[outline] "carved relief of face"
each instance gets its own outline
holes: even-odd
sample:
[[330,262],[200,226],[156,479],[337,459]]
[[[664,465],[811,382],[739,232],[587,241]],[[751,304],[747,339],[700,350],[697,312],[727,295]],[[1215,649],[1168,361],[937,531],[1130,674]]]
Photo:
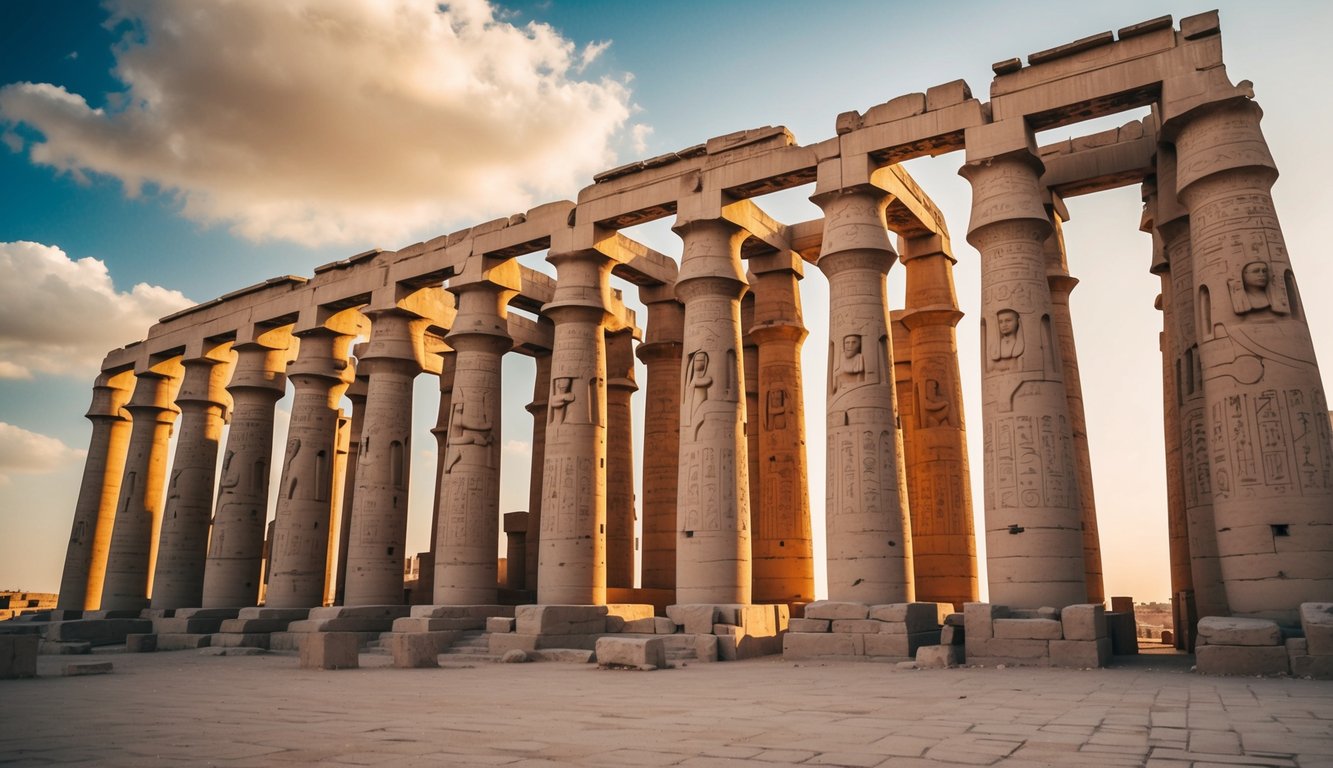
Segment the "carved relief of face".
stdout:
[[997,316],[998,328],[1002,336],[1012,336],[1017,332],[1019,319],[1018,314],[1011,310],[1001,310]]
[[555,380],[556,384],[556,392],[562,394],[567,393],[570,391],[572,383],[572,379],[565,377],[560,377]]
[[843,344],[844,356],[849,359],[861,353],[861,337],[855,334],[844,336]]
[[709,360],[706,352],[699,352],[694,355],[692,363],[695,376],[701,376],[706,374]]
[[1256,260],[1245,265],[1242,272],[1242,281],[1245,287],[1264,290],[1268,287],[1270,276],[1269,268],[1267,264]]

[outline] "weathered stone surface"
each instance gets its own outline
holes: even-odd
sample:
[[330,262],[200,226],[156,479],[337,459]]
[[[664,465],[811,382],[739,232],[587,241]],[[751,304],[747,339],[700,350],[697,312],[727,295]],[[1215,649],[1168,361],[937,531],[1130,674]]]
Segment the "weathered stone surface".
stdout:
[[1301,603],[1300,610],[1300,619],[1307,643],[1308,654],[1314,656],[1333,656],[1333,602]]
[[486,618],[499,616],[512,618],[515,614],[515,606],[510,606],[491,604],[484,605],[412,605],[409,616],[419,618],[451,618],[460,619],[465,618],[480,619],[483,623],[478,627],[483,626]]
[[843,619],[864,619],[868,617],[869,607],[862,603],[822,600],[810,603],[805,606],[804,617],[808,619],[822,619],[826,620]]
[[200,655],[215,656],[225,656],[229,657],[262,655],[268,653],[267,649],[255,647],[207,647],[199,650]]
[[87,654],[91,652],[91,644],[85,641],[69,642],[53,642],[41,638],[38,648],[39,655],[76,655]]
[[1210,645],[1253,646],[1276,646],[1282,643],[1280,628],[1275,622],[1263,619],[1210,616],[1199,620],[1197,627],[1197,636],[1200,643]]
[[438,650],[435,640],[425,633],[403,634],[395,633],[387,638],[385,642],[393,658],[393,665],[398,668],[429,668],[438,667]]
[[867,634],[876,634],[880,632],[881,622],[870,619],[841,619],[831,621],[831,631],[836,633],[841,632]]
[[154,652],[158,650],[157,643],[157,635],[150,633],[145,634],[133,633],[126,636],[126,651],[129,653],[137,653]]
[[994,619],[1008,617],[1008,611],[1005,606],[986,603],[966,603],[964,607],[964,615],[965,625],[969,639],[982,640],[988,639],[994,636],[993,625]]
[[597,641],[595,649],[596,658],[599,666],[620,666],[641,669],[661,669],[667,667],[665,649],[662,639],[655,638],[603,637]]
[[619,617],[627,622],[634,620],[654,617],[654,607],[648,604],[626,603],[611,603],[606,605],[607,615]]
[[994,637],[998,639],[1016,639],[1057,640],[1062,638],[1062,627],[1059,621],[1033,618],[1035,619],[998,619],[993,622]]
[[334,632],[320,632],[311,634],[302,641],[300,649],[300,667],[304,669],[353,669],[359,666],[360,637],[354,633]]
[[1106,612],[1107,630],[1112,641],[1113,655],[1134,655],[1138,653],[1138,644],[1135,619],[1132,613],[1118,612]]
[[868,618],[886,622],[906,624],[905,633],[913,633],[931,630],[939,627],[953,608],[948,604],[928,602],[916,602],[870,606]]
[[868,656],[913,658],[920,647],[940,644],[940,631],[936,629],[930,631],[907,634],[894,634],[882,633],[864,636],[863,644],[864,654]]
[[107,661],[103,662],[89,662],[68,664],[63,667],[62,671],[62,675],[67,677],[93,675],[108,674],[112,672],[114,668],[113,662]]
[[813,632],[820,633],[830,631],[831,625],[831,620],[802,618],[791,619],[788,628],[790,632]]
[[124,644],[127,635],[134,633],[148,633],[152,631],[152,621],[146,619],[110,618],[108,619],[89,619],[51,623],[47,628],[44,635],[45,639],[57,642],[86,641],[95,646]]
[[783,636],[783,658],[788,659],[805,659],[832,656],[861,656],[865,654],[865,638],[869,635],[842,633],[788,633]]
[[530,661],[545,662],[578,663],[584,664],[596,661],[596,655],[593,650],[561,648],[555,648],[531,651],[526,653]]
[[220,631],[222,622],[231,617],[191,617],[178,615],[173,617],[153,619],[153,632],[157,634],[209,634]]
[[532,661],[528,652],[522,649],[516,648],[511,648],[503,653],[499,658],[499,662],[508,664],[519,663],[526,663]]
[[1202,645],[1196,648],[1196,671],[1200,674],[1208,675],[1253,676],[1267,676],[1287,674],[1290,670],[1288,654],[1283,646]]
[[955,645],[926,645],[917,649],[915,661],[919,669],[938,669],[955,667],[963,663],[963,650],[961,646]]
[[700,662],[716,662],[719,660],[718,639],[715,635],[709,634],[694,634],[696,658]]
[[1110,638],[1104,637],[1093,640],[1051,640],[1049,648],[1051,666],[1085,669],[1103,667],[1109,663],[1112,655]]
[[940,631],[940,645],[952,645],[963,646],[965,642],[965,632],[962,626],[945,625]]
[[269,649],[270,633],[257,632],[251,633],[223,633],[214,633],[210,638],[210,646],[217,648],[228,648],[251,647]]
[[676,604],[667,606],[667,615],[675,623],[683,627],[685,632],[691,634],[711,634],[713,625],[718,622],[718,607],[711,604]]
[[[394,632],[420,632],[457,631],[487,629],[489,619],[474,617],[420,617],[412,616],[394,620],[390,630]],[[512,631],[512,625],[513,619],[500,618],[500,620],[509,622],[510,629],[505,631]]]
[[165,651],[188,650],[209,647],[211,640],[212,634],[174,633],[158,634],[156,642],[158,651]]
[[39,643],[39,638],[31,635],[0,635],[0,679],[7,679],[35,677]]
[[943,623],[947,626],[961,627],[965,626],[965,615],[961,612],[954,612],[948,614],[945,618]]
[[969,637],[966,647],[966,654],[969,664],[977,664],[985,666],[992,666],[998,664],[1046,666],[1049,662],[1049,641],[1028,639],[1006,639],[992,638],[974,643]]
[[1060,618],[1063,629],[1063,639],[1068,640],[1093,640],[1104,637],[1108,637],[1108,629],[1106,621],[1106,614],[1104,606],[1097,604],[1081,604],[1068,606],[1062,610]]
[[607,606],[565,605],[526,605],[515,608],[515,631],[520,634],[555,635],[577,635],[606,632]]
[[485,631],[489,633],[506,633],[515,631],[515,619],[507,617],[488,617],[485,623]]
[[1289,657],[1291,674],[1296,677],[1306,677],[1321,680],[1333,680],[1333,656],[1327,655],[1293,655]]

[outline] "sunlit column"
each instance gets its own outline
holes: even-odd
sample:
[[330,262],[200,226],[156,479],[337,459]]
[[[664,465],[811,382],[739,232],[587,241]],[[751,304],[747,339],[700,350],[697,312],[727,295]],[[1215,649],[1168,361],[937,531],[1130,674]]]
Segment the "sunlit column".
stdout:
[[[546,429],[548,400],[551,387],[551,357],[549,353],[534,356],[535,368],[533,399],[526,408],[533,418],[533,432],[529,487],[529,505],[524,538],[524,576],[521,589],[536,590],[538,585],[540,550],[538,544],[539,540],[542,499],[542,486],[546,439]],[[542,322],[550,322],[544,317]]]
[[671,286],[640,288],[640,298],[648,308],[645,340],[635,352],[646,368],[644,419],[643,494],[643,541],[641,565],[641,586],[646,589],[674,589],[676,570],[676,507],[678,490],[679,444],[679,421],[681,413],[681,371],[684,307],[675,299]]
[[[356,472],[365,417],[365,409],[368,384],[365,372],[358,362],[355,376],[343,396],[351,403],[350,419],[347,426],[347,451],[341,502],[337,517],[338,525],[337,559],[334,577],[335,589],[332,603],[338,605],[346,605],[345,601],[352,520],[352,509],[356,495]],[[362,343],[354,346],[354,355],[358,360],[366,345]]]
[[634,372],[633,328],[606,333],[607,367],[607,532],[606,536],[607,568],[606,584],[610,587],[633,588],[635,573],[635,467],[633,443],[634,426],[631,399],[638,387]]

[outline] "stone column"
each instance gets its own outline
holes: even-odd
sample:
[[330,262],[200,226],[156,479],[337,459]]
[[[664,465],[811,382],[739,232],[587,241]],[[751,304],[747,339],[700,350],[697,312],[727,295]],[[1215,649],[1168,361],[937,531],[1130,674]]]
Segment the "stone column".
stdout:
[[[439,399],[436,424],[431,430],[436,442],[437,455],[432,503],[429,548],[429,569],[424,566],[418,582],[421,586],[423,598],[429,601],[433,601],[436,555],[436,548],[438,540],[440,515],[440,501],[444,478],[444,461],[447,454],[448,421],[450,413],[456,366],[456,354],[450,349],[438,353],[441,359],[439,378]],[[429,592],[424,587],[427,582],[430,587]]]
[[153,563],[155,557],[163,507],[168,444],[178,412],[173,403],[179,382],[179,363],[157,365],[137,374],[134,392],[126,408],[131,414],[132,428],[107,559],[100,608],[104,610],[139,610],[148,607]]
[[[899,316],[909,336],[912,379],[910,407],[900,402],[905,438],[910,423],[914,444],[908,452],[907,472],[911,489],[912,536],[917,600],[953,603],[959,611],[965,602],[978,600],[978,580],[969,464],[955,328],[964,314],[959,310],[952,274],[955,261],[949,252],[947,240],[936,234],[901,239],[901,258],[907,275],[906,308]],[[895,343],[895,361],[901,352]]]
[[804,263],[792,254],[776,254],[750,260],[755,306],[750,336],[757,346],[757,405],[749,414],[751,429],[757,433],[758,494],[751,497],[753,527],[753,600],[757,603],[808,602],[814,600],[814,571],[813,542],[809,503],[801,349],[807,333],[803,321],[798,284]]
[[543,314],[555,323],[544,460],[538,603],[600,605],[606,602],[607,568],[607,364],[604,331],[610,297],[609,278],[612,262],[597,251],[552,252],[547,260],[556,265],[558,276],[553,300],[543,307]]
[[[1078,482],[1066,393],[1046,269],[1044,244],[1052,229],[1044,207],[1046,197],[1039,183],[1041,164],[1027,148],[1032,139],[1023,126],[999,123],[968,130],[968,162],[960,172],[974,188],[968,240],[980,253],[982,262],[983,421],[986,464],[986,527],[990,602],[1017,607],[1064,606],[1087,601]],[[989,131],[1018,134],[999,137],[1017,150],[993,157],[976,158],[970,147],[1001,143],[986,135]]]
[[676,603],[751,603],[751,572],[748,458],[740,328],[740,299],[747,287],[738,251],[747,233],[723,219],[679,220],[674,228],[685,243],[675,290],[685,309],[680,420],[679,485],[677,508],[677,544]]
[[885,218],[887,193],[867,185],[821,192],[812,198],[825,212],[825,228],[818,266],[829,282],[830,301],[827,411],[826,508],[828,585],[830,599],[875,604],[908,602],[914,600],[911,545],[906,489],[899,488],[901,441],[897,434],[897,415],[886,291],[886,274],[897,257],[888,239]]
[[676,580],[676,511],[678,480],[681,403],[681,371],[684,307],[674,298],[672,286],[640,288],[640,296],[648,311],[645,342],[639,345],[636,354],[646,367],[644,420],[643,495],[643,544],[641,568],[641,586],[646,589],[674,589]]
[[183,360],[184,374],[176,402],[181,412],[179,435],[169,483],[154,573],[151,607],[156,610],[201,606],[209,535],[214,499],[214,486],[222,429],[232,400],[224,390],[232,369],[230,349],[221,348],[211,353]]
[[[538,582],[540,550],[538,546],[542,503],[542,482],[545,462],[546,426],[548,414],[548,398],[551,388],[551,357],[550,353],[534,356],[535,368],[533,399],[526,408],[533,418],[532,454],[530,463],[529,508],[524,539],[525,569],[522,589],[537,590]],[[550,322],[544,318],[542,322]]]
[[125,407],[129,400],[132,375],[129,371],[118,374],[100,373],[95,383],[92,403],[86,416],[92,423],[92,432],[65,560],[57,606],[63,610],[96,610],[100,604],[104,574],[131,429],[130,419]]
[[404,309],[388,308],[365,312],[371,319],[370,339],[356,368],[368,377],[364,418],[355,473],[355,491],[352,507],[345,605],[392,605],[403,604],[411,446],[413,381],[422,370],[423,334],[430,321]]
[[1101,605],[1105,600],[1102,563],[1092,474],[1078,362],[1068,298],[1079,280],[1069,275],[1060,216],[1053,212],[1051,216],[1052,231],[1045,244],[1047,263],[1047,280],[1050,292],[1052,311],[1051,322],[1062,366],[1078,484],[1083,543],[1085,579],[1087,586],[1087,602]]
[[451,397],[449,429],[439,507],[441,516],[436,545],[434,603],[438,605],[471,605],[494,604],[497,598],[498,566],[501,397],[501,358],[513,345],[507,329],[507,303],[517,290],[517,265],[508,261],[504,282],[496,282],[502,267],[493,268],[485,278],[466,280],[456,277],[448,289],[456,295],[458,314],[446,340],[456,352],[455,386]]
[[1177,155],[1177,191],[1189,214],[1214,513],[1218,549],[1229,607],[1234,615],[1269,618],[1294,626],[1300,603],[1325,600],[1333,593],[1333,446],[1327,415],[1328,407],[1298,290],[1269,190],[1278,175],[1259,126],[1261,111],[1250,99],[1238,98],[1204,106],[1168,122],[1166,136],[1174,139]]
[[[762,519],[759,464],[760,450],[760,426],[758,422],[759,406],[759,351],[756,341],[749,335],[754,323],[755,301],[753,286],[741,298],[741,326],[742,364],[746,412],[745,432],[748,462],[748,492],[751,525],[757,525],[758,520]],[[751,601],[755,599],[753,592],[755,577],[753,562],[755,552],[752,532],[751,543],[752,575],[751,580]],[[746,277],[748,283],[753,277],[747,272]]]
[[208,546],[201,603],[204,608],[236,608],[254,605],[259,595],[268,506],[275,403],[285,394],[289,335],[285,332],[268,339],[258,339],[233,345],[237,358],[234,372],[227,388],[233,402],[231,422],[218,485],[213,523]]
[[607,563],[607,587],[633,588],[635,572],[635,466],[633,446],[634,425],[631,398],[638,387],[634,372],[633,328],[606,333],[607,371],[607,526],[606,541]]
[[266,598],[267,607],[292,609],[318,607],[323,601],[330,525],[333,519],[334,485],[334,458],[341,399],[355,372],[348,359],[353,336],[323,326],[299,332],[300,351],[286,371],[295,388],[283,468],[278,495]]
[[[356,375],[343,396],[351,403],[351,416],[347,427],[348,435],[346,461],[343,490],[338,518],[337,562],[334,577],[335,587],[333,605],[346,605],[346,595],[349,551],[351,538],[352,510],[356,495],[356,472],[365,417],[365,408],[368,384],[365,372],[358,363],[356,370]],[[364,343],[354,346],[354,354],[358,357],[363,353]]]

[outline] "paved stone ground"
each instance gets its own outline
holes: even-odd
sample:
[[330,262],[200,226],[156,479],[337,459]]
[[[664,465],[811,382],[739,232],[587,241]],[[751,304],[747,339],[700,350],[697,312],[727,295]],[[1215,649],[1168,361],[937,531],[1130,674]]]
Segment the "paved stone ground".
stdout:
[[[1333,766],[1333,681],[1204,677],[1189,674],[1178,659],[1144,655],[1110,669],[1094,671],[1023,669],[909,670],[872,662],[788,662],[773,658],[688,666],[653,672],[599,670],[595,666],[558,663],[448,665],[441,669],[397,670],[383,656],[362,654],[360,670],[302,671],[294,654],[223,658],[181,651],[150,654],[40,657],[38,680],[0,681],[0,765],[191,765],[254,766],[329,765],[704,766],[797,764],[826,766],[1061,765],[1094,766]],[[65,663],[113,660],[113,674],[87,677],[58,677]]]

